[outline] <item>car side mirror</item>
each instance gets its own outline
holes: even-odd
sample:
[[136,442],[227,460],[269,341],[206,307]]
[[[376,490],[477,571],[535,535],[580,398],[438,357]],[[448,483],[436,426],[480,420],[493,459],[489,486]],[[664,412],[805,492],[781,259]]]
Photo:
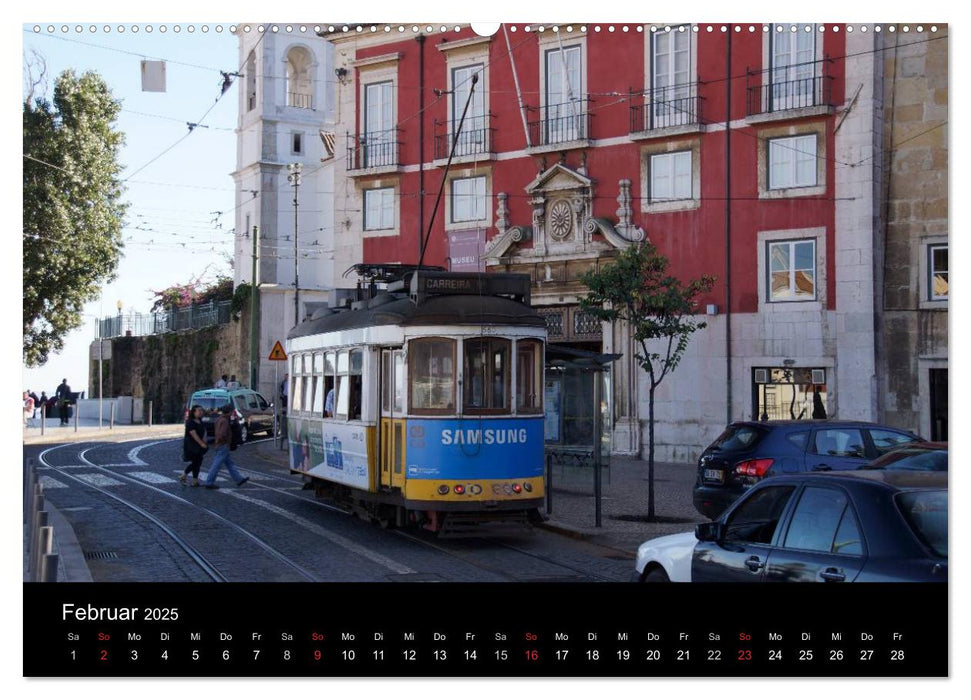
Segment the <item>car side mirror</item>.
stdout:
[[696,525],[695,532],[696,540],[707,542],[717,542],[723,539],[724,533],[724,524],[719,521],[713,521]]

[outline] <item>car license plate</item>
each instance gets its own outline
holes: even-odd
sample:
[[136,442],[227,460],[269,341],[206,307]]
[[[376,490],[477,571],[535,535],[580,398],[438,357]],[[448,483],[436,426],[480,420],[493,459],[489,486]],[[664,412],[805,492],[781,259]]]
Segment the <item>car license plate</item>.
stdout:
[[708,481],[712,481],[720,483],[724,481],[723,471],[720,469],[704,469],[704,479]]

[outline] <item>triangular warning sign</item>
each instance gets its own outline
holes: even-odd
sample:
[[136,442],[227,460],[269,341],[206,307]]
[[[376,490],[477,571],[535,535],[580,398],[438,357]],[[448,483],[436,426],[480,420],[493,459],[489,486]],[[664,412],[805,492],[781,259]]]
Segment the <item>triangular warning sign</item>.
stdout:
[[269,360],[278,361],[284,361],[288,358],[279,340],[276,342],[271,351],[268,358]]

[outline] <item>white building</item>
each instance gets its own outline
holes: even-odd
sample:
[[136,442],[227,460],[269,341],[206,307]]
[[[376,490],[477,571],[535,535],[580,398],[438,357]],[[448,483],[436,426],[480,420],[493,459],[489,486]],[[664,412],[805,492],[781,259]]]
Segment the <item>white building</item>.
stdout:
[[[260,289],[258,390],[272,397],[275,368],[282,381],[283,369],[266,360],[275,342],[284,340],[296,321],[295,278],[299,285],[300,318],[308,314],[308,304],[324,301],[343,270],[334,270],[333,166],[334,162],[334,72],[333,45],[308,28],[306,32],[259,32],[257,23],[240,23],[237,33],[239,41],[239,62],[243,67],[239,81],[239,109],[236,170],[232,173],[236,186],[235,239],[235,285],[253,281],[253,229],[258,226],[257,279]],[[301,164],[300,180],[297,189],[288,181],[290,164]]]

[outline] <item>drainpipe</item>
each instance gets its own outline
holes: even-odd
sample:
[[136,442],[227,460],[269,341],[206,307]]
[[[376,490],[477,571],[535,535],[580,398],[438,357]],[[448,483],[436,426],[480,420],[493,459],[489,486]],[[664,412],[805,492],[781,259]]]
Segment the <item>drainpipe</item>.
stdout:
[[732,336],[731,315],[732,311],[731,298],[731,142],[730,124],[731,120],[731,88],[732,84],[731,59],[732,34],[733,28],[729,24],[727,34],[726,57],[726,95],[725,140],[726,155],[725,160],[725,221],[724,244],[725,251],[726,329],[725,333],[726,369],[726,425],[732,422],[732,353],[731,344]]

